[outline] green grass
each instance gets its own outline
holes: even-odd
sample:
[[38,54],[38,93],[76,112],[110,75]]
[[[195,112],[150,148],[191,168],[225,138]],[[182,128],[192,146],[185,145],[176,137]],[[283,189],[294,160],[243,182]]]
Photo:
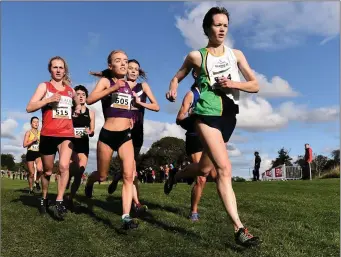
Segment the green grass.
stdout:
[[[266,256],[270,257],[323,256],[340,256],[340,179],[304,181],[272,182],[256,182],[234,183],[241,219],[253,234],[260,236],[263,242],[259,249],[244,249],[235,245],[232,226],[216,193],[215,184],[209,183],[205,189],[200,206],[201,221],[194,224],[187,219],[190,203],[190,186],[179,183],[169,196],[164,196],[162,184],[142,184],[141,189],[141,201],[149,206],[148,214],[140,218],[140,226],[137,230],[126,233],[120,230],[121,216],[120,184],[117,191],[111,197],[106,194],[107,185],[96,185],[93,200],[87,201],[84,197],[84,186],[81,187],[79,201],[85,206],[92,206],[92,212],[68,213],[65,221],[61,222],[56,221],[49,216],[40,217],[36,208],[37,197],[31,196],[21,190],[28,185],[23,181],[4,178],[2,182],[1,200],[2,227],[1,256],[5,257],[71,256],[79,257],[130,256],[180,256],[184,257],[191,256]],[[56,184],[52,181],[51,192],[55,194]]]

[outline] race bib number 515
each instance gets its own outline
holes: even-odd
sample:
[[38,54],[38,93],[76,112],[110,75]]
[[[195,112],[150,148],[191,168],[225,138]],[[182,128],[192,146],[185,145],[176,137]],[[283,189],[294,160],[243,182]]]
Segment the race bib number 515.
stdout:
[[55,109],[53,109],[53,115],[52,115],[54,119],[71,119],[71,107],[58,107]]
[[130,110],[131,108],[131,102],[132,98],[131,95],[122,93],[114,93],[112,96],[112,102],[111,107],[116,108]]

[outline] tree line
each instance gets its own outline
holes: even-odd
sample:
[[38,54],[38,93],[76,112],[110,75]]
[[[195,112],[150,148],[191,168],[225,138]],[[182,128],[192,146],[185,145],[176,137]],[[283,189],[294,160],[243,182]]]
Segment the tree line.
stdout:
[[[327,156],[319,154],[318,155],[314,155],[313,158],[311,165],[312,171],[312,175],[320,177],[324,172],[327,172],[340,166],[340,149],[336,149],[331,152],[330,156]],[[292,164],[292,159],[289,154],[291,152],[283,147],[278,151],[278,157],[274,160],[272,160],[272,164],[270,168],[273,168],[284,164],[288,166],[297,165],[301,166],[303,168],[305,164],[304,156],[303,155],[299,155],[296,161],[295,160]]]
[[[186,154],[185,145],[185,140],[174,137],[165,137],[154,142],[146,153],[140,154],[137,158],[137,171],[144,170],[151,168],[158,172],[161,166],[172,164],[176,167],[178,167],[184,162],[190,161]],[[319,176],[324,172],[337,167],[340,163],[340,148],[332,151],[330,156],[319,155],[315,155],[312,164],[312,170],[315,176]],[[292,162],[293,160],[290,155],[290,151],[283,147],[278,150],[278,155],[275,160],[272,160],[272,165],[268,169],[284,164],[288,166],[299,165],[303,167],[304,163],[304,156],[300,155],[296,161]],[[13,154],[1,154],[1,169],[6,170],[16,171],[20,169],[23,170],[23,169],[27,170],[26,159],[26,155],[22,153],[20,161],[16,163]],[[120,164],[117,157],[113,157],[110,167],[110,174],[112,174],[120,171]],[[56,160],[54,167],[53,173],[57,173],[59,164]]]

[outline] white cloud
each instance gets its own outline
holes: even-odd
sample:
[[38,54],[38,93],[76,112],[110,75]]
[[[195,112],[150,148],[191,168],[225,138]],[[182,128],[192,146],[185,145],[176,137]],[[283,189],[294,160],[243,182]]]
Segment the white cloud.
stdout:
[[268,80],[265,75],[259,73],[255,71],[254,72],[256,77],[258,81],[260,89],[257,95],[266,98],[291,97],[295,97],[299,95],[299,93],[293,90],[287,81],[278,76],[276,76],[272,77],[271,81]]
[[16,138],[15,133],[15,129],[17,128],[18,124],[19,123],[15,120],[13,119],[8,119],[2,122],[1,123],[1,137],[4,138],[10,139],[14,139]]
[[201,24],[205,13],[212,7],[217,5],[226,7],[230,14],[230,26],[241,35],[242,39],[249,47],[261,49],[281,49],[298,45],[302,43],[310,36],[316,36],[321,38],[321,44],[324,44],[339,34],[339,12],[340,8],[338,2],[254,2],[250,1],[248,2],[218,2],[205,2],[198,4],[185,5],[188,9],[183,17],[176,17],[176,25],[181,31],[185,38],[186,42],[190,47],[197,48],[203,47],[207,41],[203,35]]
[[239,113],[237,116],[237,128],[239,128],[248,131],[262,131],[277,130],[281,128],[287,124],[288,119],[275,112],[269,102],[264,99],[260,97],[246,97],[240,99],[239,106]]
[[309,110],[306,105],[297,105],[292,102],[284,102],[279,108],[279,112],[284,116],[291,120],[294,120],[309,123],[320,123],[339,120],[340,108],[339,106],[322,107]]

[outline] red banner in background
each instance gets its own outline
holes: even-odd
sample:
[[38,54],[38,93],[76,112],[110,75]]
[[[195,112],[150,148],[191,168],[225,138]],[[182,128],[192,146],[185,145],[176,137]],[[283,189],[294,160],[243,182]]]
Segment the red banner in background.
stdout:
[[282,177],[282,167],[278,167],[276,168],[275,169],[275,177]]
[[266,170],[266,172],[265,172],[267,177],[272,177],[272,173],[271,170]]

